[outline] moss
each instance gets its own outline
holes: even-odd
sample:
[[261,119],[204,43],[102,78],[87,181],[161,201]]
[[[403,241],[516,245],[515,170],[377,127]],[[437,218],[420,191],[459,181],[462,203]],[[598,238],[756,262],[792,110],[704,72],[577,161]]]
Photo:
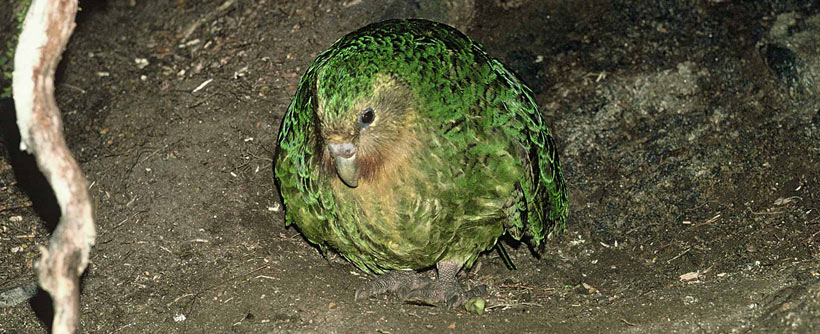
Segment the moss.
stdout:
[[0,72],[2,72],[2,78],[0,78],[0,86],[2,86],[2,92],[0,92],[0,98],[10,98],[12,93],[11,84],[14,63],[13,59],[20,32],[22,28],[24,19],[32,0],[22,0],[19,4],[19,10],[17,14],[17,24],[15,28],[16,30],[11,37],[6,43],[6,52],[0,56]]

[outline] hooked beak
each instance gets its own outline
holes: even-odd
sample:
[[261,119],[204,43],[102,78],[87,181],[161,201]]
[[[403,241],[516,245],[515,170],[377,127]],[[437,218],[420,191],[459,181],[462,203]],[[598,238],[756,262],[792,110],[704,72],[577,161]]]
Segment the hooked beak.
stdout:
[[355,145],[349,142],[345,142],[341,143],[331,143],[327,144],[329,153],[334,160],[337,173],[341,180],[349,187],[354,188],[358,186],[359,170],[359,166],[356,155],[357,149]]

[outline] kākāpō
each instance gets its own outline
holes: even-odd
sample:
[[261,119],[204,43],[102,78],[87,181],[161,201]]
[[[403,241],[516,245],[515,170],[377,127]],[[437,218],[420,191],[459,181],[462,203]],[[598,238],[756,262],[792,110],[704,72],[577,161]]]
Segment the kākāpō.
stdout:
[[[464,290],[455,277],[460,270],[472,266],[481,252],[492,249],[503,234],[539,247],[550,236],[564,231],[568,212],[568,197],[555,142],[533,99],[531,91],[516,76],[464,34],[444,24],[423,20],[391,20],[372,24],[344,36],[316,58],[301,79],[297,91],[282,121],[274,165],[275,176],[286,210],[286,224],[296,225],[305,238],[324,252],[330,247],[365,272],[384,274],[356,294],[358,298],[392,291],[433,304],[461,305],[470,297],[484,294],[484,289]],[[437,278],[432,280],[414,272],[436,266]]]

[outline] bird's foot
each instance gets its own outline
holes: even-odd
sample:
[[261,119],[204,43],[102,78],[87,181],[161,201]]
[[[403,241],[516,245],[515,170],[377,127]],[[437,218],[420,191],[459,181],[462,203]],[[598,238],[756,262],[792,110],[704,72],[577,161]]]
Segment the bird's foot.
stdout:
[[[356,290],[355,301],[361,300],[388,292],[392,292],[409,303],[436,306],[446,305],[451,308],[464,305],[472,298],[486,296],[487,288],[484,284],[468,290],[464,289],[455,277],[464,263],[460,261],[442,261],[437,264],[437,279],[432,279],[424,275],[411,271],[392,271],[382,275],[370,283],[364,289]],[[483,299],[479,298],[482,302],[480,308],[483,313]]]
[[412,290],[405,297],[405,301],[410,303],[436,306],[445,305],[450,308],[453,308],[464,305],[470,298],[484,296],[487,292],[487,286],[483,285],[475,287],[467,291],[455,280],[436,279],[438,280],[432,280],[426,285]]
[[356,301],[362,300],[389,292],[395,293],[400,296],[403,296],[414,290],[427,285],[432,279],[412,271],[391,271],[380,276],[375,280],[371,282],[365,287],[356,291],[355,296]]

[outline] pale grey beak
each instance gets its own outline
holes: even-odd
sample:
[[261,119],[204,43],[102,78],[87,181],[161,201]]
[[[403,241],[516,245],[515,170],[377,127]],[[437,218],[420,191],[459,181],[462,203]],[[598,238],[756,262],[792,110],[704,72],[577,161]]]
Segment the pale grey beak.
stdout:
[[356,154],[356,146],[351,143],[330,143],[328,146],[329,154],[334,158],[336,171],[341,180],[349,187],[354,188],[358,186],[359,170],[359,166]]

